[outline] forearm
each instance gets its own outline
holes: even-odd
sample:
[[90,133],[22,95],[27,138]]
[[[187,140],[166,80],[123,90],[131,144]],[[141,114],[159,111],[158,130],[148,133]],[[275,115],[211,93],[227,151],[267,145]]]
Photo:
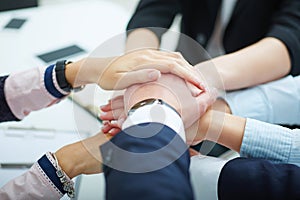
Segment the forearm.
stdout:
[[299,152],[300,144],[299,129],[292,130],[279,126],[251,119],[247,119],[220,112],[219,111],[209,110],[200,120],[198,131],[199,138],[204,136],[204,139],[212,141],[223,145],[231,149],[240,153],[242,157],[257,158],[262,158],[281,163],[288,163],[300,165],[300,156]]
[[[290,57],[288,51],[286,47],[282,42],[277,39],[273,38],[266,38],[250,46],[233,53],[218,57],[212,60],[224,83],[225,90],[231,90],[243,88],[248,87],[275,80],[284,76],[288,74],[291,68],[291,64]],[[201,72],[201,64],[199,64],[199,68]]]
[[129,34],[127,38],[125,52],[129,52],[135,50],[147,48],[152,49],[158,49],[160,44],[159,45],[159,40],[155,33],[148,29],[144,28],[140,28],[135,30],[130,33]]
[[76,177],[77,175],[84,174],[93,174],[102,172],[101,164],[102,160],[102,156],[98,148],[109,140],[103,133],[99,133],[95,135],[86,139],[63,147],[56,152],[55,152],[58,162],[60,166],[66,173],[70,178]]
[[100,82],[101,78],[103,78],[105,70],[109,68],[109,64],[117,57],[99,58],[94,58],[90,57],[92,58],[85,58],[73,63],[66,65],[65,75],[68,82],[73,88],[76,87],[88,84],[91,84]]
[[209,110],[200,120],[199,129],[197,130],[201,133],[205,133],[205,139],[221,144],[235,151],[239,152],[242,143],[246,121],[246,119],[221,112],[212,110]]

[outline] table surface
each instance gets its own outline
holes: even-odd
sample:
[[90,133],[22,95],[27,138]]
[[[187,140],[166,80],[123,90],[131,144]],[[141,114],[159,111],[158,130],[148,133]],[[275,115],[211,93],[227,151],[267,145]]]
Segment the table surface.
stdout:
[[[36,55],[67,46],[75,44],[89,52],[68,59],[76,60],[95,50],[98,46],[114,36],[124,33],[130,14],[121,7],[116,4],[105,1],[84,1],[80,2],[60,5],[52,5],[26,9],[4,12],[0,13],[0,73],[1,75],[38,66],[44,66],[48,65],[36,57]],[[25,119],[20,122],[15,122],[1,123],[0,128],[0,163],[31,163],[35,161],[43,154],[47,151],[54,151],[64,145],[80,139],[89,135],[97,133],[100,129],[101,124],[91,115],[70,100],[67,99],[56,105],[46,109],[32,113]],[[92,103],[99,105],[104,103],[113,95],[94,86],[90,86],[77,97],[83,102]],[[12,170],[0,168],[0,187],[10,179],[25,171],[21,169]],[[3,28],[12,18],[23,18],[28,19],[20,29],[15,30]],[[89,194],[89,199],[99,198],[99,196]],[[122,46],[117,51],[122,52]],[[93,98],[92,102],[89,97]],[[114,49],[113,53],[117,53]]]

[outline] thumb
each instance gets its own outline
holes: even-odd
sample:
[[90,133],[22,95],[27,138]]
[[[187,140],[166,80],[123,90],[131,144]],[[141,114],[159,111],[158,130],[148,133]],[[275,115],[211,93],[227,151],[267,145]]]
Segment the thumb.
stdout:
[[161,75],[160,71],[153,69],[143,69],[135,71],[127,72],[126,72],[122,77],[120,81],[119,81],[117,85],[117,89],[124,89],[132,85],[137,84],[145,83],[158,80],[159,79]]

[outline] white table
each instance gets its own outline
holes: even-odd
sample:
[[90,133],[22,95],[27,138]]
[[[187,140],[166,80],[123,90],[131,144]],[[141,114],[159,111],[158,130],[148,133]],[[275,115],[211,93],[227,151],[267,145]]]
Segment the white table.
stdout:
[[[92,51],[99,45],[108,39],[123,32],[131,14],[119,6],[108,1],[83,1],[85,2],[71,3],[57,6],[57,5],[11,11],[0,13],[0,73],[1,75],[28,68],[45,65],[36,55],[67,46],[73,44],[77,44],[88,52]],[[85,111],[67,99],[55,106],[30,114],[26,119],[21,122],[16,122],[2,123],[0,126],[0,163],[30,163],[35,161],[46,151],[54,151],[66,144],[77,140],[90,134],[98,133],[101,124],[93,117]],[[103,187],[103,179],[102,175],[97,175],[84,178],[80,187],[84,188],[79,194],[79,199],[96,199],[103,198],[98,189],[93,191],[87,191],[88,187],[84,185],[92,184],[98,186],[97,188]],[[25,170],[20,170],[0,169],[0,187],[8,180],[20,174]],[[26,18],[27,20],[22,28],[18,30],[12,30],[3,28],[11,18]],[[104,93],[104,91],[97,89],[98,93],[94,97],[97,101],[97,105],[105,102],[110,97],[110,93]],[[15,127],[29,129],[25,131],[8,131],[7,128]],[[81,98],[84,101],[89,90],[94,92],[93,86],[82,93]],[[79,125],[74,119],[74,110],[79,117],[83,124]],[[34,132],[29,130],[33,128],[38,130],[43,129],[51,130],[44,133],[42,131]],[[75,60],[88,55],[82,55],[70,58]],[[79,137],[77,130],[81,133]],[[119,52],[123,51],[121,47]]]

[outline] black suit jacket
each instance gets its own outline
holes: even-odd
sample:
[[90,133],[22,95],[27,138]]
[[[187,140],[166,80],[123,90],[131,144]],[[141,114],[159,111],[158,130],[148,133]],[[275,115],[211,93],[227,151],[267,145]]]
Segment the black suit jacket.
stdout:
[[190,159],[186,144],[183,141],[178,134],[168,127],[158,123],[145,123],[125,129],[117,135],[109,142],[100,147],[102,154],[104,165],[103,171],[105,176],[106,184],[106,199],[110,200],[121,199],[128,200],[137,199],[148,200],[161,199],[188,200],[194,198],[190,181],[189,170]]
[[[300,75],[300,58],[299,54],[300,50],[300,0],[238,0],[228,25],[224,34],[223,42],[226,53],[230,53],[250,45],[260,40],[265,37],[275,37],[285,43],[289,51],[292,62],[292,66],[291,75]],[[191,37],[205,47],[213,33],[216,18],[222,2],[221,0],[141,0],[136,10],[127,27],[128,30],[143,27],[156,27],[169,28],[176,14],[182,14],[181,32]],[[160,37],[162,33],[156,33]],[[194,65],[196,61],[191,60]],[[181,53],[188,55],[184,51]]]
[[252,159],[238,158],[228,162],[223,168],[220,175],[218,185],[218,196],[220,200],[261,199],[283,200],[296,199],[300,199],[300,168],[295,165],[289,164],[275,164],[269,161],[260,159]]

